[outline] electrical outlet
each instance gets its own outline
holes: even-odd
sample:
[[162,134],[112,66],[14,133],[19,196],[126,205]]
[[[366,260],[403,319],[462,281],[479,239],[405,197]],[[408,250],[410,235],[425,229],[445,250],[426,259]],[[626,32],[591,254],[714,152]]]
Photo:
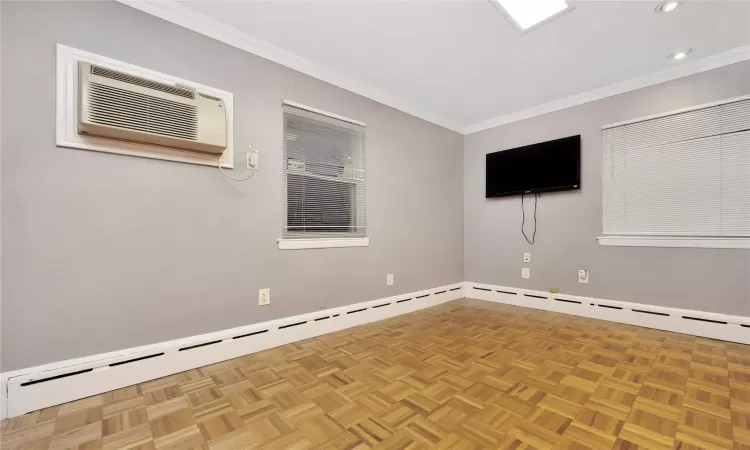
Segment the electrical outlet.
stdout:
[[530,268],[522,268],[522,278],[527,279],[531,278],[530,277]]
[[529,253],[524,253],[523,258],[523,262],[528,263],[532,262],[531,261],[531,254]]
[[394,283],[394,279],[393,274],[387,274],[387,278],[386,280],[387,286],[392,286]]
[[264,289],[260,289],[259,291],[259,295],[258,302],[259,306],[269,305],[270,303],[270,291],[269,287]]
[[589,282],[589,275],[587,271],[583,269],[579,269],[578,274],[578,282],[584,284],[588,284]]

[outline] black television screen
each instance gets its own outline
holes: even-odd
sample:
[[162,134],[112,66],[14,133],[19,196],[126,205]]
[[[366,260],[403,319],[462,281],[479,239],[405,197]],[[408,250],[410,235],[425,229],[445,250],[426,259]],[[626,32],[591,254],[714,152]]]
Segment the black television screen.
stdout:
[[551,141],[529,145],[512,149],[494,152],[486,155],[486,198],[524,194],[576,189],[580,189],[580,135],[576,135]]

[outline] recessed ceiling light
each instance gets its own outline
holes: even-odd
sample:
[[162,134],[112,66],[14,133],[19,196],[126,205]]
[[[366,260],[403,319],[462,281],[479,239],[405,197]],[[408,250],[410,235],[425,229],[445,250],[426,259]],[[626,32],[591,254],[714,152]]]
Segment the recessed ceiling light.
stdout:
[[679,2],[676,0],[666,0],[661,3],[655,8],[655,12],[660,13],[666,13],[670,12],[674,10],[679,6]]
[[687,49],[689,50],[675,52],[669,55],[667,59],[674,60],[679,60],[683,59],[692,52],[692,49]]
[[565,0],[492,0],[492,3],[512,21],[521,31],[525,31],[532,27],[563,13],[571,9]]

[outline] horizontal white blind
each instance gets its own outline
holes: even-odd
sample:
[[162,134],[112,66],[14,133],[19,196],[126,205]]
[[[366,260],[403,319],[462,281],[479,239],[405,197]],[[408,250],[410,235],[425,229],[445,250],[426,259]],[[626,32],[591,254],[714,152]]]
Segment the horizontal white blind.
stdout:
[[750,237],[750,100],[743,100],[604,129],[602,133],[603,165],[603,217],[605,235]]
[[334,237],[361,237],[366,235],[365,198],[365,184],[364,127],[335,118],[284,104],[283,109],[284,140],[283,145],[284,219],[283,236],[287,238]]

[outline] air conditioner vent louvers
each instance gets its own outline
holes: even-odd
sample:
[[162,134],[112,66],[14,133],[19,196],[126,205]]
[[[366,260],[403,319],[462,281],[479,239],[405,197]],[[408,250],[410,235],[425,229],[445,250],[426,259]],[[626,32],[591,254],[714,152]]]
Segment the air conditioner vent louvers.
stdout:
[[133,75],[79,61],[78,92],[78,134],[93,138],[102,138],[118,141],[219,155],[227,149],[227,111],[223,100],[207,98],[188,86],[155,82],[143,77],[136,71]]
[[90,85],[90,108],[88,112],[89,120],[93,123],[175,137],[192,140],[197,140],[198,134],[198,112],[196,106],[185,104],[93,82]]
[[98,66],[92,65],[91,70],[92,74],[148,88],[191,99],[195,99],[195,93],[189,89],[181,88],[162,83],[157,82],[115,71]]

